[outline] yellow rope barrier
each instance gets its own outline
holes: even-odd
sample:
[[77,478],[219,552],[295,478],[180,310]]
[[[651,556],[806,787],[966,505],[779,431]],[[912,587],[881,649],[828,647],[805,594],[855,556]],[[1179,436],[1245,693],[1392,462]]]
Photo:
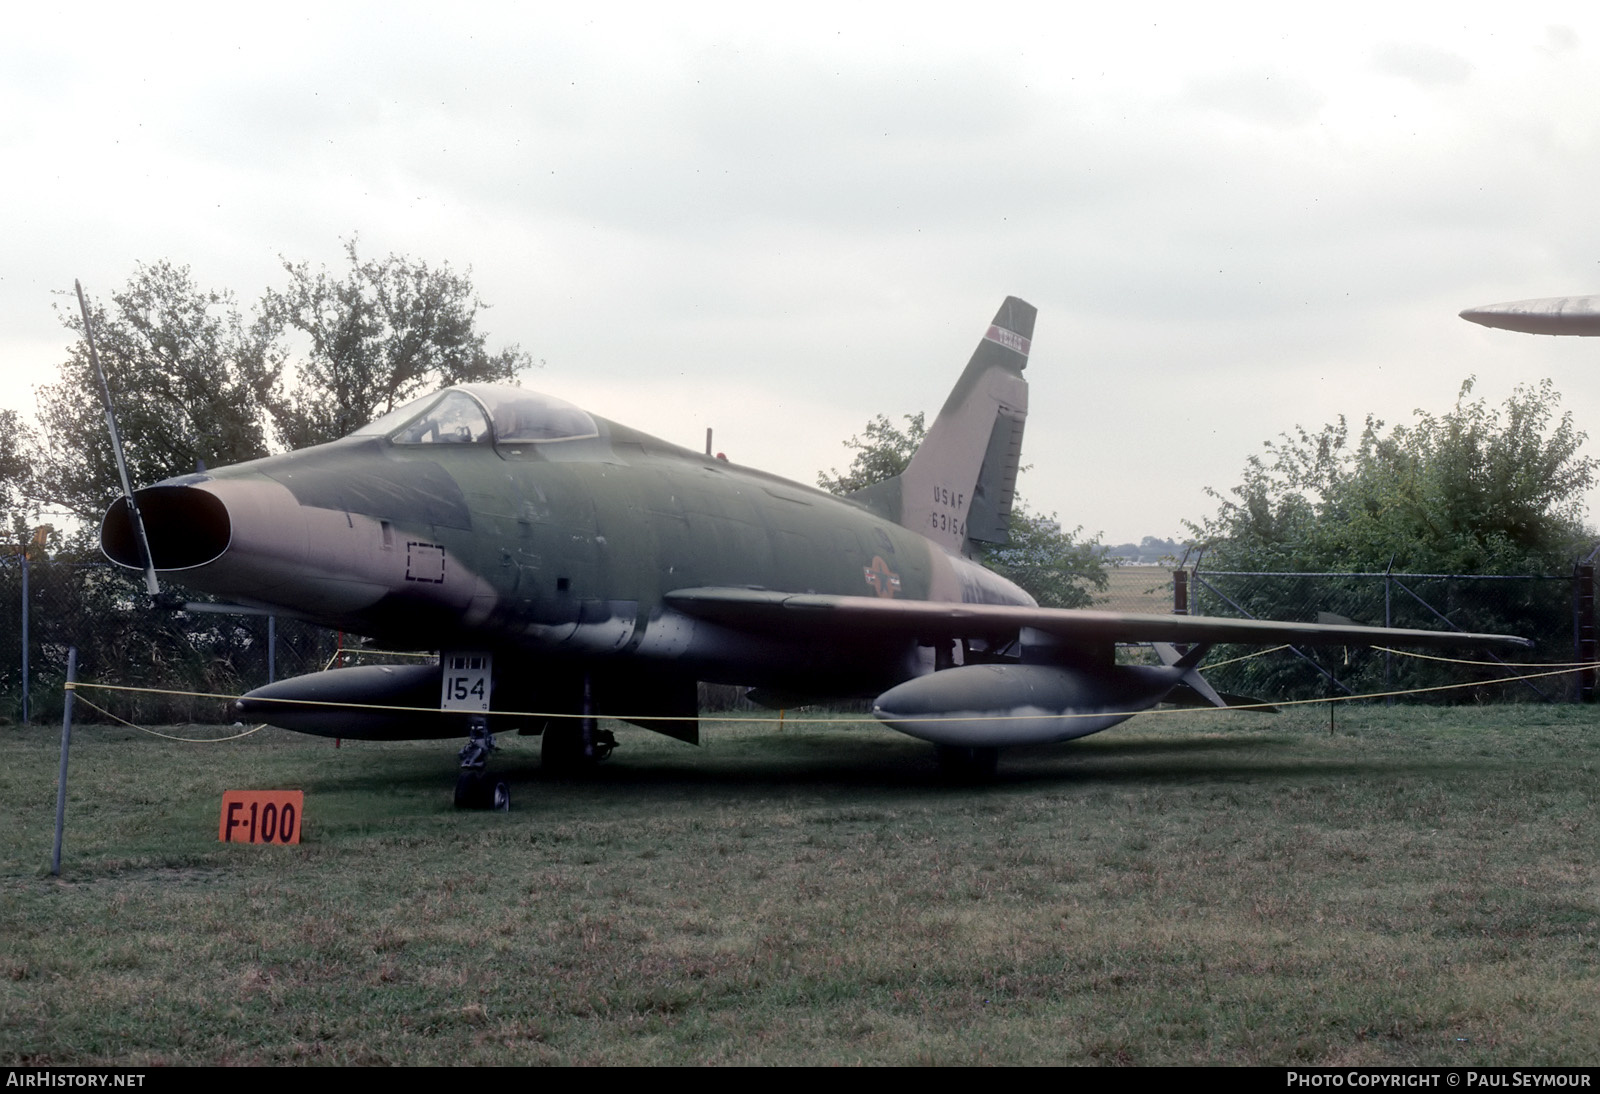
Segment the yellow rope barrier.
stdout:
[[1213,669],[1232,664],[1247,661],[1289,648],[1289,643],[1273,647],[1210,664],[1204,667]]
[[[439,714],[442,708],[431,706],[423,707],[322,700],[258,697],[253,702],[322,707],[339,709],[375,710],[389,712]],[[80,682],[63,686],[69,690],[92,689],[135,693],[173,695],[180,697],[235,700],[241,696],[130,686]],[[490,717],[539,718],[559,718],[574,719],[586,717],[582,713],[518,711],[488,711],[482,713]],[[628,715],[605,714],[598,717],[627,721],[633,718],[655,721],[696,721],[700,715],[677,716],[652,714]],[[776,722],[776,717],[723,717],[715,720],[761,724]],[[816,718],[807,720],[822,723],[850,723],[862,721],[859,717],[847,718]]]
[[1578,670],[1596,668],[1594,664],[1579,662],[1534,663],[1471,660],[1431,655],[1411,651],[1374,646],[1374,650],[1399,656],[1444,663],[1497,668],[1516,667],[1568,668]]
[[[1494,679],[1363,694],[1231,705],[1223,708],[1176,708],[1133,711],[1096,711],[1055,714],[999,715],[958,715],[951,719],[966,722],[996,722],[1049,718],[1062,720],[1181,713],[1193,713],[1197,710],[1255,710],[1434,693],[1545,678],[1600,668],[1600,663],[1569,663],[1542,671]],[[385,712],[439,714],[440,708],[301,699],[259,698],[253,701],[343,709],[376,710]],[[91,689],[229,700],[240,698],[234,695],[79,682],[64,685],[65,690]],[[573,719],[587,717],[577,712],[488,711],[487,716],[505,718]],[[612,720],[697,721],[701,715],[604,714]],[[782,724],[786,717],[781,710],[777,717],[731,716],[712,719],[719,722],[742,724]],[[787,720],[819,725],[859,723],[863,718],[822,716]],[[1499,667],[1542,667],[1505,665],[1495,662],[1479,662],[1415,655],[1438,661]]]
[[149,735],[169,740],[185,743],[222,743],[241,739],[266,728],[266,722],[242,733],[220,738],[191,738],[179,737],[143,727],[131,722],[92,702],[82,695],[77,695],[78,701],[123,725]]
[[[1550,671],[1506,677],[1484,681],[1476,681],[1393,691],[1325,697],[1313,699],[1291,700],[1235,705],[1224,708],[1208,708],[1212,710],[1243,710],[1318,704],[1405,696],[1504,684],[1556,676],[1599,668],[1600,662],[1569,668],[1558,668]],[[1170,711],[1145,711],[1140,714],[1165,713]]]

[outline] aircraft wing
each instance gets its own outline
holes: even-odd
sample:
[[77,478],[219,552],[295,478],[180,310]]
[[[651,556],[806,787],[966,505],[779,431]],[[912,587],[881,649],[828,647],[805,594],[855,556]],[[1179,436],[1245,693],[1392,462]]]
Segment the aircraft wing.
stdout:
[[1533,334],[1591,336],[1600,335],[1600,294],[1534,299],[1469,308],[1459,313],[1461,318],[1486,326]]
[[850,633],[930,641],[969,637],[1003,636],[1028,627],[1068,641],[1348,645],[1398,645],[1431,648],[1505,647],[1531,649],[1532,641],[1509,635],[1177,615],[1152,614],[793,593],[754,589],[717,587],[684,589],[667,594],[667,603],[686,614],[750,633],[778,636]]

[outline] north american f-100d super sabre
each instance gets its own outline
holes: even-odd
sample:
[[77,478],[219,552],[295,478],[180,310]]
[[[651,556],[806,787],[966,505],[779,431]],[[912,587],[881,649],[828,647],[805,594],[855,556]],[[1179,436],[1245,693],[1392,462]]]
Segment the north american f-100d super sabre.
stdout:
[[[368,636],[392,649],[441,650],[440,665],[347,667],[276,682],[239,700],[240,712],[292,730],[357,739],[468,737],[456,799],[471,806],[504,802],[505,782],[484,775],[495,729],[539,735],[545,764],[575,766],[604,758],[615,741],[596,721],[610,716],[692,742],[698,739],[697,681],[739,684],[773,706],[867,696],[883,724],[936,744],[946,763],[985,771],[1005,746],[1063,741],[1105,729],[1180,692],[1225,706],[1196,669],[1211,643],[1407,644],[1430,647],[1527,645],[1509,636],[1040,608],[1021,588],[971,560],[977,543],[1005,543],[1020,456],[1035,308],[1011,297],[999,309],[904,474],[842,498],[651,437],[557,399],[512,386],[460,385],[417,400],[330,444],[164,481],[133,494],[147,534],[148,560],[126,497],[110,507],[101,529],[104,552],[118,564],[166,572],[182,583],[249,606]],[[1116,644],[1155,643],[1162,666],[1117,665]]]

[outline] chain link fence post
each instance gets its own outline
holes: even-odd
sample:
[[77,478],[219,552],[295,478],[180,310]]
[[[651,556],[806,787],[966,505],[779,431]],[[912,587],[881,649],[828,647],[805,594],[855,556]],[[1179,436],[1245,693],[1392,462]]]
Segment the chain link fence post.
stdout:
[[[1574,600],[1575,660],[1582,664],[1591,665],[1596,662],[1597,642],[1595,624],[1594,555],[1593,553],[1576,563],[1574,578]],[[1597,675],[1594,669],[1583,669],[1579,675],[1575,699],[1579,702],[1593,702]]]
[[30,698],[30,666],[29,651],[30,647],[29,576],[29,559],[25,553],[20,556],[21,581],[20,634],[21,701],[20,720],[23,725],[29,724],[30,716],[29,702]]

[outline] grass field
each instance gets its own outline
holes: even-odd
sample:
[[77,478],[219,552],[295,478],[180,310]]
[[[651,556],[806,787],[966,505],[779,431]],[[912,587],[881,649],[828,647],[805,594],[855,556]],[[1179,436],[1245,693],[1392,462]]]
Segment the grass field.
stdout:
[[1148,612],[1154,614],[1169,614],[1173,611],[1172,571],[1169,567],[1147,566],[1116,566],[1107,569],[1108,586],[1106,590],[1096,595],[1090,607],[1105,610],[1131,612]]
[[[586,780],[543,778],[534,740],[510,738],[496,762],[514,778],[511,814],[456,813],[450,743],[344,745],[267,730],[235,745],[176,745],[110,727],[78,728],[62,879],[48,876],[57,740],[54,729],[7,729],[0,791],[0,1059],[7,1063],[850,1063],[1593,1064],[1600,1055],[1600,883],[1595,794],[1600,745],[1590,708],[1514,705],[1473,709],[1341,707],[1330,735],[1327,713],[1154,715],[1068,746],[1006,755],[993,785],[951,788],[937,782],[927,747],[874,726],[709,727],[699,750],[625,727],[617,756]],[[306,793],[306,843],[290,849],[217,844],[217,812],[225,788],[301,787]]]

